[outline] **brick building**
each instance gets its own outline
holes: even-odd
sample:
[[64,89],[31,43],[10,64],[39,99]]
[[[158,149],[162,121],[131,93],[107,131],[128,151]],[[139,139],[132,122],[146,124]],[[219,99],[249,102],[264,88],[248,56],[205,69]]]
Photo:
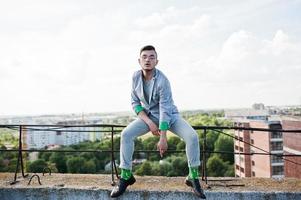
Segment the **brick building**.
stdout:
[[[283,154],[301,155],[301,133],[284,133],[276,130],[286,129],[301,130],[301,119],[279,118],[276,120],[271,120],[271,118],[267,120],[242,120],[235,122],[235,126],[249,128],[262,128],[275,130],[271,132],[240,130],[235,130],[235,135],[236,139],[234,143],[234,148],[236,153],[235,158],[235,173],[236,177],[272,177],[276,178],[287,177],[292,177],[301,178],[301,165],[295,164],[297,163],[301,163],[301,157],[288,157],[284,160],[278,156],[256,155],[245,155],[242,153],[259,153],[270,152],[274,154]],[[248,144],[250,144],[259,148],[256,148]],[[295,162],[295,163],[289,162],[291,161]],[[243,141],[248,143],[241,142]]]
[[[235,151],[239,154],[236,154],[235,159],[235,173],[237,177],[283,177],[283,168],[284,164],[282,159],[276,156],[256,155],[258,154],[250,155],[244,155],[240,153],[264,153],[264,151],[274,153],[283,154],[283,144],[282,133],[277,131],[271,132],[253,131],[245,130],[241,131],[237,130],[235,133],[235,137],[248,143],[245,143],[237,140],[234,142],[235,146]],[[281,123],[278,121],[270,121],[257,121],[239,122],[234,125],[242,127],[273,129],[281,129]],[[251,144],[261,149],[258,149],[248,144]]]
[[[286,133],[284,134],[283,135],[283,149],[285,154],[296,155],[301,155],[301,133]],[[298,163],[301,164],[301,158],[300,156],[298,157],[286,157],[286,159],[284,162],[284,171],[285,177],[293,177],[300,178],[301,180],[301,166],[294,163]],[[291,118],[289,119],[287,118],[282,121],[282,125],[283,129],[292,130],[300,130],[301,128],[301,119]],[[291,161],[293,162],[288,162]]]

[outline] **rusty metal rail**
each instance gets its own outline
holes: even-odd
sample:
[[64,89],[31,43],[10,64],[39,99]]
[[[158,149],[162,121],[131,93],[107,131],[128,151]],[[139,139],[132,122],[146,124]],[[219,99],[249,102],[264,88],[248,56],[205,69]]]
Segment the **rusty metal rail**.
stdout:
[[[18,158],[14,178],[11,184],[18,183],[17,176],[20,167],[21,169],[21,173],[23,178],[28,177],[28,174],[25,174],[24,169],[23,157],[22,152],[72,152],[76,153],[80,152],[111,153],[111,173],[112,185],[116,184],[114,176],[119,179],[118,173],[117,166],[115,162],[115,157],[114,153],[119,152],[119,150],[114,148],[114,135],[118,134],[127,126],[121,125],[104,124],[92,125],[27,125],[23,124],[21,125],[0,125],[0,128],[5,128],[19,131],[18,141],[19,139],[18,149],[0,149],[0,152],[11,151],[18,151]],[[226,154],[254,155],[260,155],[275,156],[280,157],[289,162],[291,162],[297,165],[301,165],[301,163],[298,163],[285,159],[285,157],[297,156],[301,156],[301,155],[279,154],[271,153],[267,151],[245,141],[235,137],[228,133],[224,132],[224,130],[244,130],[253,131],[270,132],[275,131],[285,133],[301,133],[301,130],[290,130],[276,129],[254,128],[250,128],[231,126],[192,126],[196,130],[202,130],[204,134],[202,149],[201,151],[202,155],[202,163],[201,167],[202,179],[203,181],[208,182],[206,165],[207,159],[207,154],[211,153]],[[50,131],[48,132],[58,131],[62,133],[75,132],[79,134],[84,132],[89,133],[93,132],[98,133],[110,133],[111,145],[111,149],[99,150],[56,150],[34,149],[23,149],[22,139],[24,131]],[[238,140],[260,150],[261,152],[248,153],[246,152],[238,152],[216,151],[212,151],[207,148],[207,134],[208,130],[223,134],[236,140]],[[104,129],[107,128],[107,130],[71,130],[71,128],[100,128]],[[158,153],[158,151],[152,150],[136,150],[135,153],[143,152],[146,153]],[[175,153],[184,153],[186,150],[169,150],[166,152]],[[38,175],[37,177],[40,184],[40,178]],[[36,175],[35,173],[30,180]]]

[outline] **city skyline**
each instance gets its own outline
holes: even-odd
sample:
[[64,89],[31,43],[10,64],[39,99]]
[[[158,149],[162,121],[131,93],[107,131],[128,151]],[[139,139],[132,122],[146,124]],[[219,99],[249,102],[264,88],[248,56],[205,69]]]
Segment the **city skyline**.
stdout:
[[231,108],[249,107],[256,102],[268,105],[301,105],[301,99],[301,81],[301,27],[299,27],[301,2],[272,0],[258,1],[222,1],[218,2],[189,0],[184,2],[180,1],[135,1],[34,1],[28,2],[18,1],[0,2],[0,88],[1,92],[0,115],[31,115],[73,113],[85,113],[131,111],[130,98],[131,77],[134,71],[140,69],[137,61],[140,47],[147,44],[152,44],[157,48],[159,63],[158,67],[170,80],[175,102],[180,110]]

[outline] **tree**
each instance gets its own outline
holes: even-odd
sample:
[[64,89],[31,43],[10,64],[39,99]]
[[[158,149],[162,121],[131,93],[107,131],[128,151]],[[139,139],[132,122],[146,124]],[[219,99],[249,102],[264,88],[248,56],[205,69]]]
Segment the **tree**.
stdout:
[[31,172],[38,173],[42,173],[44,168],[47,167],[47,164],[45,160],[43,159],[38,159],[36,160],[28,163],[28,171]]
[[5,172],[6,170],[6,165],[4,164],[4,160],[1,156],[0,158],[0,172]]
[[152,175],[152,169],[151,162],[147,161],[143,163],[142,163],[140,167],[135,171],[135,174],[142,176],[143,175]]
[[167,143],[168,141],[168,149],[171,150],[176,150],[177,148],[177,144],[181,142],[181,139],[179,137],[175,136],[171,136],[170,138],[169,136]]
[[[214,151],[221,151],[234,152],[234,147],[233,149],[234,143],[233,139],[225,135],[220,135],[216,141],[214,147],[215,145]],[[229,161],[230,164],[233,164],[234,162],[234,155],[232,154],[219,154],[219,157],[224,161]]]
[[152,175],[161,176],[174,176],[173,172],[173,168],[171,164],[171,163],[166,160],[160,160],[159,162],[155,161],[157,162],[152,162]]
[[166,159],[171,165],[172,169],[171,170],[168,174],[170,176],[183,176],[187,174],[189,170],[188,168],[188,164],[186,159],[183,154],[183,156],[171,156]]
[[39,158],[42,159],[46,160],[44,161],[49,161],[49,159],[52,154],[51,152],[40,152],[39,154]]
[[81,157],[71,157],[69,158],[68,159],[66,163],[67,167],[68,174],[69,173],[83,173],[84,169],[83,171],[85,159]]
[[208,176],[217,177],[224,177],[226,172],[228,168],[227,164],[219,157],[216,155],[213,156],[208,159],[206,166],[207,166],[207,168]]
[[67,172],[66,159],[65,155],[61,152],[56,152],[52,153],[52,154],[49,159],[52,163],[55,163],[56,167],[57,168],[59,173],[65,173]]
[[176,150],[185,150],[186,145],[184,141],[182,139],[177,145]]
[[85,162],[84,163],[83,168],[81,173],[95,173],[96,171],[96,165],[94,161],[95,160],[90,160]]

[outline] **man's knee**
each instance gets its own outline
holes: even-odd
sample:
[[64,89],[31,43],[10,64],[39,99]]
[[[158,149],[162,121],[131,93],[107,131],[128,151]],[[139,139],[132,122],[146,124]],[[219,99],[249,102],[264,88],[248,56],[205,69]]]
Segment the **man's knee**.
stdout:
[[186,143],[190,143],[199,142],[199,140],[198,136],[196,132],[192,132],[192,134],[191,132],[187,138]]
[[123,141],[134,140],[135,138],[135,134],[134,134],[130,131],[126,129],[124,129],[121,133],[121,141]]

